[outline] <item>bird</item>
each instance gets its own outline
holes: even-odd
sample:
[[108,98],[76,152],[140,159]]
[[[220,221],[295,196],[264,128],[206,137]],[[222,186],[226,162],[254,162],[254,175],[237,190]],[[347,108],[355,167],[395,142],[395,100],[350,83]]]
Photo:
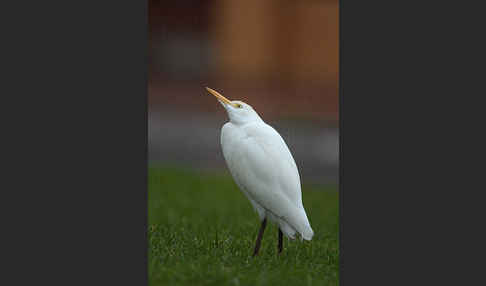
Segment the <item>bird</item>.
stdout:
[[206,90],[220,102],[226,111],[229,119],[222,127],[220,140],[223,156],[230,173],[238,187],[248,199],[257,213],[261,223],[252,256],[258,255],[262,239],[267,223],[267,219],[278,226],[278,254],[282,254],[283,246],[283,235],[290,239],[294,240],[298,234],[301,240],[311,241],[314,233],[303,206],[300,177],[296,163],[287,145],[281,135],[271,126],[264,122],[257,112],[248,104],[242,101],[236,100],[231,101],[213,89],[206,86]]

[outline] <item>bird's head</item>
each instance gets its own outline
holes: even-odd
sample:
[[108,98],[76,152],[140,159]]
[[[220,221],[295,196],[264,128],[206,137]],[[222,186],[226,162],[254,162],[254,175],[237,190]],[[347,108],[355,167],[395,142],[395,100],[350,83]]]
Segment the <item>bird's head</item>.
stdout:
[[226,110],[228,114],[230,121],[235,124],[243,124],[256,121],[263,121],[253,108],[249,105],[241,101],[236,100],[232,101],[229,100],[216,91],[207,87],[206,86],[207,91],[216,97]]

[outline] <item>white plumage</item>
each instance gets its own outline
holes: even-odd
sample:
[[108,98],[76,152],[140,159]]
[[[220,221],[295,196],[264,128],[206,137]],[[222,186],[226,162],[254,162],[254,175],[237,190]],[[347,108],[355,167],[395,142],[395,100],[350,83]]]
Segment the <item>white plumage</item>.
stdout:
[[250,201],[262,220],[267,217],[278,225],[287,237],[294,239],[297,231],[305,240],[312,240],[313,232],[302,204],[300,180],[296,164],[287,146],[281,136],[270,126],[261,120],[240,125],[229,122],[224,125],[221,132],[221,144],[225,161],[237,185]]
[[266,218],[278,225],[281,230],[287,237],[294,239],[297,232],[304,240],[311,240],[314,233],[311,227],[302,203],[300,179],[295,161],[284,140],[274,128],[264,122],[251,106],[241,101],[230,101],[212,89],[206,88],[210,93],[217,97],[228,113],[230,121],[225,124],[221,131],[221,145],[225,160],[235,182],[251,203],[262,221]]

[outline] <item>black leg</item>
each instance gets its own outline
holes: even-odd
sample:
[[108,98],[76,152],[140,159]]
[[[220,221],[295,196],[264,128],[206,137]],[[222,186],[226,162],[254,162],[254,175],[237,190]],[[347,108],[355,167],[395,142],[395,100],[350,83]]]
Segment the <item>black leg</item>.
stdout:
[[266,221],[266,217],[262,222],[259,232],[256,242],[255,248],[253,254],[253,256],[256,256],[258,253],[260,248],[261,242],[266,225],[267,219]]
[[279,227],[278,232],[278,254],[280,254],[282,252],[283,248],[283,234],[281,230],[280,229]]

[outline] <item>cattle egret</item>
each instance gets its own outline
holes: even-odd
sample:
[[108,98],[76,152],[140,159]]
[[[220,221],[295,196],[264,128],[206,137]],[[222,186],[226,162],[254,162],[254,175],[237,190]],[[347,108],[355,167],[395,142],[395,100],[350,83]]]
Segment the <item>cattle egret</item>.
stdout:
[[254,249],[253,256],[257,255],[259,251],[262,237],[267,223],[267,218],[278,226],[278,253],[282,253],[283,243],[282,238],[283,234],[290,239],[295,239],[296,232],[300,234],[301,239],[311,240],[314,234],[307,217],[302,202],[300,179],[297,167],[292,155],[283,139],[275,129],[264,122],[251,106],[241,101],[231,101],[212,89],[206,88],[208,92],[215,96],[226,110],[229,117],[229,122],[225,123],[221,131],[221,144],[224,157],[234,181],[250,202],[261,220],[261,224]]

